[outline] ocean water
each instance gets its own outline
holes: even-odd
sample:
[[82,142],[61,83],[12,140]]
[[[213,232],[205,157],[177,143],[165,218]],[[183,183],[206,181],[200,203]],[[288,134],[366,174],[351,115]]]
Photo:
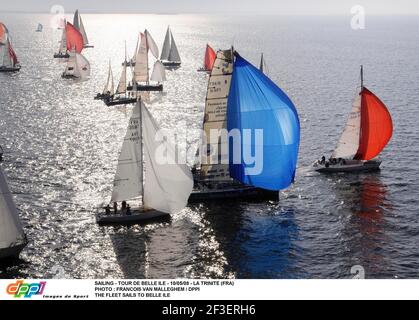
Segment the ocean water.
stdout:
[[[93,48],[84,51],[92,66],[92,78],[84,83],[60,79],[65,65],[51,58],[58,47],[61,32],[50,27],[51,15],[0,14],[0,19],[9,27],[22,68],[21,73],[11,75],[0,74],[0,143],[5,150],[5,169],[30,242],[18,263],[0,266],[0,278],[30,277],[35,278],[274,278],[350,278],[352,266],[363,266],[367,278],[419,278],[418,164],[419,50],[419,19],[415,17],[367,17],[366,29],[357,31],[350,29],[350,17],[244,17],[173,15],[82,15]],[[173,217],[173,223],[131,228],[99,228],[94,221],[97,208],[110,199],[117,158],[130,114],[130,108],[108,108],[92,97],[105,86],[108,60],[112,59],[116,82],[120,73],[126,39],[129,55],[133,55],[137,32],[147,28],[161,47],[168,23],[172,27],[183,61],[182,69],[169,72],[164,94],[151,94],[148,106],[161,126],[185,132],[185,127],[199,129],[202,121],[207,81],[206,75],[195,72],[201,66],[206,42],[218,49],[234,46],[245,58],[257,64],[261,51],[265,54],[271,78],[288,93],[298,109],[302,127],[302,140],[296,184],[280,193],[280,201],[253,203],[234,202],[192,206]],[[382,156],[383,163],[381,173],[323,176],[312,172],[310,166],[317,159],[333,150],[346,121],[359,80],[359,65],[365,65],[365,84],[389,106],[395,126],[394,137]],[[39,21],[45,25],[44,33],[34,33]],[[192,149],[198,141],[197,135],[188,138]]]

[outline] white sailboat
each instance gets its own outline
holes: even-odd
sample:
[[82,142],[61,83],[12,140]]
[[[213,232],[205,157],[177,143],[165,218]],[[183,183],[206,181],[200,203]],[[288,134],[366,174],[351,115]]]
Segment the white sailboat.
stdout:
[[37,27],[36,32],[42,32],[43,30],[43,26],[40,22]]
[[[69,57],[69,55],[67,51],[67,37],[66,30],[65,26],[62,30],[62,34],[61,39],[59,42],[59,46],[58,53],[54,54],[54,58],[63,59],[68,59]],[[64,25],[66,25],[66,20],[64,20]]]
[[[107,106],[125,105],[135,103],[137,99],[135,94],[128,95],[127,84],[127,70],[128,62],[127,64],[126,44],[125,46],[125,63],[123,63],[123,67],[120,78],[119,83],[115,92],[113,82],[113,74],[112,77],[112,89],[110,90],[108,95],[104,95],[104,101]],[[112,72],[111,66],[109,66],[111,74]],[[109,82],[109,75],[108,77],[108,84]]]
[[126,57],[125,60],[122,64],[123,65],[129,66],[131,67],[135,67],[136,63],[136,59],[137,53],[138,52],[140,43],[141,36],[140,34],[137,38],[137,42],[135,51],[134,52],[133,57],[128,62]]
[[[150,77],[149,58],[149,53],[150,51],[156,60],[159,56],[159,50],[154,40],[150,34],[146,29],[145,32],[141,34],[141,40],[136,57],[135,65],[133,75],[133,84],[136,84],[136,91],[163,91],[163,82],[166,81],[165,71],[164,66],[162,69],[162,62],[157,60],[154,64],[153,70]],[[133,91],[133,86],[129,86],[128,89],[129,91]],[[150,83],[151,80],[155,83]]]
[[179,52],[175,41],[169,25],[167,30],[163,46],[161,57],[160,59],[165,67],[174,68],[180,67],[181,65],[181,60]]
[[69,58],[67,62],[66,68],[62,76],[64,78],[71,79],[75,79],[86,80],[90,75],[91,70],[89,61],[85,58],[82,54],[78,53],[73,49],[69,54]]
[[19,218],[19,215],[10,190],[8,186],[7,181],[2,168],[0,166],[0,259],[9,258],[17,258],[27,243],[26,237]]
[[[171,215],[183,210],[186,206],[193,187],[193,177],[187,165],[177,164],[175,160],[175,153],[176,147],[168,142],[157,142],[156,138],[160,129],[153,117],[143,102],[139,100],[134,108],[129,123],[128,128],[119,157],[117,171],[115,176],[111,202],[115,203],[122,202],[121,211],[110,215],[110,209],[108,205],[106,215],[99,215],[96,220],[102,225],[117,224],[124,225],[140,224],[169,219]],[[164,143],[168,159],[158,159],[158,151]],[[125,202],[130,201],[141,201],[139,208],[131,209]]]
[[83,37],[84,48],[91,48],[95,47],[93,45],[89,45],[89,41],[87,35],[82,18],[77,9],[74,15],[73,22],[74,27],[79,30]]

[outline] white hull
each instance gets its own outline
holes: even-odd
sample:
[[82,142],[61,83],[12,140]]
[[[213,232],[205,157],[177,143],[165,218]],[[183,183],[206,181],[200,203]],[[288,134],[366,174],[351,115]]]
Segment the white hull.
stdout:
[[315,171],[322,173],[348,173],[361,172],[376,171],[380,169],[381,161],[347,161],[347,164],[340,164],[325,166],[326,165],[315,164],[314,167]]

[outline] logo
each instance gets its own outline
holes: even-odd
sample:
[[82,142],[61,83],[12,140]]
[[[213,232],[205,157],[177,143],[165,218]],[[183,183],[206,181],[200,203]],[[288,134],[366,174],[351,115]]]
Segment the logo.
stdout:
[[44,291],[46,284],[46,282],[33,283],[29,284],[30,283],[26,283],[22,280],[20,280],[16,282],[9,285],[6,290],[7,294],[12,295],[16,298],[32,298],[32,296],[37,295],[42,295]]

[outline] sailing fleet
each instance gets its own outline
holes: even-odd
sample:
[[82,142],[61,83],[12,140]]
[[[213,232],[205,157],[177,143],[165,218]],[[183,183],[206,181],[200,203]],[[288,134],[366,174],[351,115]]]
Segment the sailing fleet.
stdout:
[[[151,223],[157,221],[170,221],[170,216],[183,210],[188,204],[229,199],[271,199],[278,200],[278,192],[287,188],[295,182],[300,143],[300,122],[297,109],[289,96],[270,79],[264,53],[257,68],[233,48],[215,51],[208,43],[205,49],[203,66],[197,70],[209,74],[202,126],[203,138],[197,154],[200,160],[194,167],[178,163],[175,156],[179,146],[168,139],[158,140],[159,125],[139,93],[151,91],[162,92],[167,72],[181,67],[182,60],[170,25],[167,29],[161,52],[148,30],[139,33],[136,48],[132,58],[128,58],[125,44],[125,55],[117,87],[114,81],[114,74],[110,60],[104,89],[94,98],[103,101],[108,106],[133,104],[132,113],[128,122],[126,134],[121,144],[110,202],[96,218],[99,225],[126,225]],[[356,95],[348,121],[335,151],[329,159],[325,157],[313,164],[313,169],[320,173],[353,172],[378,170],[381,164],[377,158],[392,138],[393,122],[389,111],[383,102],[364,85],[364,72],[361,66],[361,85]],[[87,80],[91,72],[90,63],[81,52],[91,47],[82,18],[77,9],[72,23],[65,21],[58,50],[54,57],[67,63],[62,78]],[[0,166],[0,258],[18,257],[27,241],[5,174]],[[18,72],[21,67],[13,48],[9,30],[0,22],[0,72]],[[156,156],[163,145],[166,152],[163,161]],[[42,32],[41,24],[36,31]]]

